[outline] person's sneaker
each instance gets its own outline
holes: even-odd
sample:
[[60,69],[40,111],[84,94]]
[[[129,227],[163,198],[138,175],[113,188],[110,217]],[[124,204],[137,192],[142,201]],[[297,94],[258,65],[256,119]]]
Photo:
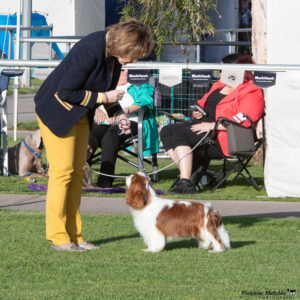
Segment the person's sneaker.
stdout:
[[101,248],[101,246],[99,245],[95,245],[91,243],[84,241],[78,244],[79,247],[84,249],[87,250],[93,250]]
[[75,243],[71,243],[60,245],[54,245],[52,242],[51,244],[51,248],[58,251],[70,251],[68,252],[76,251],[86,251],[88,250],[84,248],[74,244]]
[[175,187],[171,189],[170,189],[168,193],[173,194],[194,194],[198,192],[195,185],[188,179],[180,179],[177,183]]

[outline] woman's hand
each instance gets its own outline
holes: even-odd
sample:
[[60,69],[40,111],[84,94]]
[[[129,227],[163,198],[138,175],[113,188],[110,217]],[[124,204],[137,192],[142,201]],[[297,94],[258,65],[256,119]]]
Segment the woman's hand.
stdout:
[[94,119],[97,124],[100,124],[104,122],[104,121],[109,119],[109,118],[106,113],[105,113],[101,110],[100,109],[96,109]]
[[119,101],[122,99],[125,92],[121,90],[112,90],[104,93],[103,101],[104,105],[106,103],[111,103]]
[[191,128],[192,131],[198,133],[196,134],[200,134],[204,132],[209,132],[207,131],[213,130],[214,126],[215,126],[215,122],[203,122],[201,123],[192,125]]
[[199,111],[198,110],[196,111],[197,110],[193,111],[193,118],[197,119],[201,119],[203,116],[203,114]]
[[113,124],[115,121],[115,117],[113,117],[109,118],[107,114],[105,113],[100,109],[96,109],[95,114],[94,120],[98,125],[103,123],[105,121],[109,124]]

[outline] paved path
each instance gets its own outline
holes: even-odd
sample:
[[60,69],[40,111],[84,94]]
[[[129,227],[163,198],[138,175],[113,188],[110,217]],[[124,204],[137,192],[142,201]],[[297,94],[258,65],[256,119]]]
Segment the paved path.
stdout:
[[[19,94],[18,99],[18,123],[36,121],[36,116],[34,107],[34,98],[35,94],[27,94],[23,95]],[[8,126],[9,128],[13,127],[14,117],[14,98],[13,96],[9,96],[7,97],[8,117]]]
[[[227,201],[214,200],[210,201],[214,207],[220,212],[222,216],[233,217],[260,217],[283,218],[300,218],[300,202],[288,202],[242,201]],[[125,202],[124,198],[111,198],[98,196],[100,197],[82,197],[81,212],[83,213],[106,214],[129,214],[129,210]],[[24,210],[45,211],[45,200],[46,196],[31,195],[0,194],[0,209]]]

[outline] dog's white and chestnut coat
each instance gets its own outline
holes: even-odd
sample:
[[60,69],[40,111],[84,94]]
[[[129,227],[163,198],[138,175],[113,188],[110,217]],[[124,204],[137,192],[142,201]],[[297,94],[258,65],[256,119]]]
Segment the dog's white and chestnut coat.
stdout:
[[212,252],[221,252],[230,248],[230,240],[219,213],[211,208],[209,204],[204,204],[199,202],[181,201],[176,201],[159,198],[155,193],[144,174],[139,172],[126,178],[126,182],[128,189],[126,196],[126,202],[130,208],[133,218],[135,226],[143,238],[148,248],[144,251],[151,252],[158,252],[164,249],[167,238],[186,237],[191,237],[196,238],[199,242],[199,248],[208,249],[212,248]]

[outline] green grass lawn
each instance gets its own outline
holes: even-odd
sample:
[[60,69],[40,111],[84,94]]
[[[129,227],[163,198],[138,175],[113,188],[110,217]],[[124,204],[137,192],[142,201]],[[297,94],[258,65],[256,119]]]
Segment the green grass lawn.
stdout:
[[[21,94],[31,94],[36,93],[43,82],[43,80],[37,79],[31,79],[31,87],[19,87],[18,89],[18,93]],[[8,91],[8,96],[13,95],[13,84],[14,86],[13,80],[10,80]],[[20,83],[20,78],[19,81]]]
[[[204,187],[201,193],[192,195],[173,195],[169,196],[167,193],[170,187],[177,177],[179,173],[178,168],[174,165],[164,170],[158,174],[158,182],[153,182],[154,188],[162,190],[165,194],[164,197],[168,198],[181,199],[206,200],[237,200],[260,201],[285,201],[296,202],[300,201],[300,198],[268,198],[263,186],[263,169],[262,164],[250,164],[249,170],[261,187],[261,191],[256,191],[253,187],[249,185],[245,179],[241,178],[237,179],[234,183],[232,182],[233,176],[229,179],[225,185],[213,192],[210,191],[211,187]],[[35,192],[27,188],[28,183],[25,182],[24,178],[20,178],[16,176],[11,177],[6,177],[0,176],[0,193],[42,194],[42,192]],[[119,160],[118,161],[116,169],[116,174],[124,177],[137,172],[137,169]],[[114,187],[126,187],[124,178],[117,178],[114,182]],[[172,162],[170,160],[162,159],[158,161],[159,169],[160,169]],[[221,161],[213,161],[210,168],[216,170],[221,168]],[[42,178],[35,178],[36,183],[46,184],[48,179]],[[123,197],[125,194],[112,194],[110,195],[104,195],[110,197]],[[89,193],[84,193],[84,196],[101,196],[101,194]],[[44,167],[47,168],[46,161],[46,156],[44,151],[43,155]],[[145,164],[147,172],[152,172],[151,166]],[[15,144],[11,137],[9,137],[9,145],[11,146]],[[96,182],[98,174],[94,173],[93,176],[93,182]],[[94,166],[93,168],[95,172],[99,171],[99,166]],[[22,140],[22,138],[18,138],[18,142]]]
[[244,218],[223,218],[231,239],[232,249],[220,254],[213,254],[198,248],[195,239],[177,240],[168,243],[164,252],[154,254],[142,252],[144,245],[133,225],[130,215],[83,215],[83,226],[85,239],[96,244],[102,244],[102,249],[81,253],[65,253],[52,251],[44,236],[44,213],[0,210],[0,279],[0,299],[7,299],[208,299],[258,299],[258,297],[242,296],[243,291],[248,292],[267,293],[267,291],[284,292],[287,298],[298,299],[287,294],[287,289],[296,289],[298,298],[300,291],[300,262],[299,258],[300,228],[300,220]]
[[[45,238],[45,214],[41,212],[0,210],[0,299],[198,299],[299,299],[300,287],[300,261],[299,257],[300,229],[300,219],[228,218],[223,219],[231,240],[232,249],[220,254],[212,254],[197,248],[196,240],[190,239],[176,240],[168,243],[164,252],[154,254],[143,252],[144,244],[134,227],[131,216],[127,215],[103,215],[83,214],[83,233],[86,240],[102,246],[99,250],[81,253],[65,253],[52,250]],[[241,179],[234,184],[230,181],[223,187],[212,193],[207,189],[196,195],[172,195],[171,198],[204,200],[226,200],[299,201],[299,198],[268,198],[263,188],[258,192]],[[0,193],[35,194],[44,194],[28,189],[25,180],[16,176],[8,177],[0,177]],[[159,174],[159,181],[153,184],[155,188],[166,192],[179,173],[177,167],[173,166]],[[117,174],[124,176],[136,172],[135,168],[119,161],[117,167]],[[251,165],[250,170],[261,186],[263,185],[263,166]],[[125,179],[116,179],[114,185],[125,187]],[[159,160],[159,168],[169,164],[170,160]],[[37,183],[48,183],[46,178],[36,178]],[[287,289],[298,291],[295,297],[288,294]],[[100,194],[84,193],[85,196],[103,196]],[[114,194],[107,197],[124,197],[124,194]],[[10,137],[9,142],[11,147],[14,143]],[[213,168],[219,168],[214,161]],[[98,174],[93,174],[95,182]],[[170,198],[166,193],[163,197]]]
[[19,130],[23,130],[34,131],[38,129],[39,129],[38,123],[34,121],[30,122],[22,122],[18,123],[17,128]]

